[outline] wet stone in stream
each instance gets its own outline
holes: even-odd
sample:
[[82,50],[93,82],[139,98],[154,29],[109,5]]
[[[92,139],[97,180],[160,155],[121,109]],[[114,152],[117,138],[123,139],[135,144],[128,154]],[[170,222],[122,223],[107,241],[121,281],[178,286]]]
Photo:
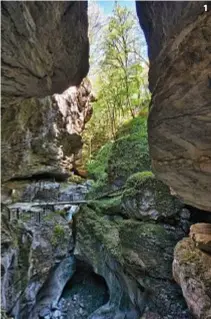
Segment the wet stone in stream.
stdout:
[[104,279],[100,276],[94,274],[90,267],[81,262],[77,262],[76,272],[70,281],[69,281],[64,289],[62,296],[59,303],[59,309],[62,314],[59,318],[66,319],[85,319],[92,313],[108,301],[109,298],[107,286]]

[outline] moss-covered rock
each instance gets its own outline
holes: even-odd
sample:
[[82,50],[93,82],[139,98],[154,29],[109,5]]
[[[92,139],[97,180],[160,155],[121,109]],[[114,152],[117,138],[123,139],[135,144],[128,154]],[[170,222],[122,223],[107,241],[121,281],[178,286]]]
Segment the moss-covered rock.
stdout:
[[[119,198],[112,200],[104,200],[100,205],[99,201],[95,201],[88,207],[83,207],[77,216],[77,229],[75,254],[79,257],[89,262],[93,267],[95,272],[104,277],[108,285],[110,294],[110,301],[106,308],[106,314],[113,318],[118,314],[120,318],[125,318],[121,311],[124,309],[124,314],[136,309],[137,313],[134,312],[132,318],[139,318],[142,312],[143,308],[147,305],[151,311],[159,311],[163,318],[167,315],[171,314],[174,318],[181,318],[184,310],[184,317],[189,318],[185,310],[185,306],[181,301],[181,296],[179,293],[178,288],[172,280],[172,268],[173,250],[176,243],[184,234],[179,228],[171,227],[167,227],[164,225],[130,219],[118,218],[114,219],[115,214],[114,210],[111,217],[110,209],[113,209],[119,200]],[[103,307],[98,310],[98,314],[104,314],[105,309]],[[147,295],[152,296],[146,300]],[[174,307],[170,308],[172,303]]]
[[94,200],[89,203],[88,206],[100,213],[104,215],[106,214],[111,215],[121,213],[121,200],[122,196],[120,195],[118,196],[114,196],[114,197],[97,200]]
[[151,166],[148,149],[146,117],[138,117],[129,121],[122,126],[117,133],[116,138],[113,142],[108,142],[102,147],[93,160],[88,163],[87,167],[89,174],[95,181],[90,197],[95,197],[100,194],[116,188],[122,187],[129,176],[134,173],[142,171],[149,170]]
[[190,238],[185,238],[178,243],[175,248],[174,254],[173,271],[174,278],[181,287],[188,306],[195,318],[201,319],[202,318],[211,318],[211,296],[210,292],[211,286],[211,255],[202,251],[196,247],[194,241]]
[[117,186],[122,186],[130,175],[137,172],[148,170],[150,170],[151,164],[148,151],[147,131],[146,126],[146,118],[136,118],[124,125],[117,134],[117,138],[113,144],[111,149],[110,154],[108,161],[108,180],[109,184],[113,184]]
[[52,235],[51,240],[52,245],[54,246],[63,245],[61,244],[65,241],[66,237],[65,234],[65,230],[63,226],[58,224],[59,225],[55,225],[53,231]]
[[179,213],[183,205],[179,200],[170,194],[169,187],[164,184],[160,181],[156,179],[152,172],[148,171],[144,171],[146,172],[141,172],[131,175],[126,182],[125,187],[122,198],[122,203],[123,211],[128,217],[135,218],[143,220],[168,220],[168,221],[179,218]]

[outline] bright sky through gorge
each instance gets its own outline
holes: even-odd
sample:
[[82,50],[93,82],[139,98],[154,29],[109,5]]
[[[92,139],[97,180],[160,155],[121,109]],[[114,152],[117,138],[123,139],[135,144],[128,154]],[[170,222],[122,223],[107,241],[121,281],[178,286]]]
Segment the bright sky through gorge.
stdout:
[[[116,1],[96,1],[100,6],[103,9],[104,13],[110,15],[112,12],[115,2]],[[119,5],[127,7],[129,9],[134,11],[135,13],[135,1],[118,1],[118,3]]]

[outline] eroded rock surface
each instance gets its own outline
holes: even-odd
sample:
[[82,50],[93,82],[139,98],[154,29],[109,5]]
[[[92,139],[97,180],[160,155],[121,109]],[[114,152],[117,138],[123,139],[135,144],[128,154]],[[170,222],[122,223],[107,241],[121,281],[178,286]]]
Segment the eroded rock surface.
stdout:
[[190,236],[194,242],[196,247],[197,247],[201,250],[211,254],[211,224],[205,223],[199,223],[191,226],[190,231]]
[[[185,238],[177,244],[174,254],[173,270],[173,274],[175,279],[182,289],[183,294],[189,308],[193,314],[195,318],[202,319],[207,319],[211,317],[211,254],[199,249],[196,244],[195,240],[191,238]],[[199,224],[194,227],[196,225],[191,226],[196,229],[194,232],[197,236],[197,228],[201,229],[206,226]],[[191,237],[193,234],[193,228],[192,230]]]
[[176,194],[182,198],[186,203],[204,210],[211,211],[211,199],[210,195],[211,183],[211,97],[210,66],[211,60],[210,55],[211,45],[210,41],[211,35],[211,10],[205,12],[204,7],[205,2],[159,2],[155,1],[149,2],[137,1],[137,13],[147,41],[150,61],[149,82],[152,93],[152,99],[148,123],[149,145],[153,168],[158,178],[173,188]]
[[[146,208],[146,199],[142,191],[135,182],[133,195],[128,196],[128,190],[131,194],[131,188],[127,189],[120,196],[92,202],[77,215],[77,226],[75,255],[92,265],[95,272],[104,277],[108,285],[110,298],[108,303],[97,310],[89,317],[91,319],[100,318],[115,319],[139,319],[143,314],[143,318],[177,318],[184,319],[191,318],[184,301],[180,289],[173,280],[172,272],[173,250],[178,241],[185,236],[189,223],[189,215],[184,213],[180,203],[168,193],[169,198],[165,198],[166,193],[165,184],[161,189],[161,184],[152,177],[146,176],[150,179],[147,190],[148,195],[147,201],[150,205]],[[156,203],[156,187],[160,197],[158,207]],[[127,187],[132,183],[126,183]]]
[[7,101],[5,107],[11,97],[43,97],[57,93],[61,93],[71,86],[78,85],[88,72],[88,62],[89,48],[87,32],[88,28],[87,9],[87,1],[43,2],[14,2],[2,1],[2,93]]
[[67,177],[76,161],[80,158],[82,143],[81,133],[83,130],[86,122],[90,119],[92,112],[90,101],[92,100],[91,87],[89,81],[85,79],[79,87],[71,87],[61,95],[56,94],[51,97],[47,97],[40,99],[30,98],[3,109],[2,114],[2,180],[8,180],[14,178],[26,178],[35,175],[46,175],[61,179]]
[[[49,281],[49,276],[53,277],[53,269],[55,270],[60,286],[54,284],[54,294],[51,288],[51,293],[55,299],[61,294],[66,283],[70,278],[72,263],[69,259],[71,249],[73,249],[73,242],[70,228],[67,223],[59,214],[52,213],[49,219],[47,215],[40,223],[29,218],[29,214],[25,216],[26,221],[14,219],[12,222],[8,222],[5,216],[2,219],[2,255],[1,262],[3,271],[2,284],[1,288],[2,290],[2,307],[13,316],[19,316],[19,318],[28,318],[35,304],[39,299],[40,290],[48,279]],[[65,261],[69,270],[68,276],[63,276],[64,264],[60,271],[55,269]]]
[[[2,131],[2,179],[7,180],[13,178],[24,178],[33,175],[46,174],[60,178],[66,175],[78,158],[82,145],[80,134],[91,115],[91,107],[89,103],[91,98],[91,92],[90,83],[85,80],[80,84],[87,74],[89,66],[88,60],[89,56],[87,5],[87,1],[39,2],[12,2],[2,1],[2,8]],[[62,96],[57,94],[66,91]]]
[[[4,204],[1,227],[2,240],[1,257],[2,280],[1,291],[1,306],[9,315],[22,319],[33,319],[38,318],[39,313],[48,307],[56,309],[60,297],[67,282],[72,276],[75,270],[75,260],[72,253],[74,246],[74,232],[72,224],[68,219],[68,211],[71,206],[65,205],[48,205],[49,202],[71,201],[75,199],[84,198],[87,190],[86,186],[66,183],[62,184],[43,181],[35,184],[22,185],[19,191],[19,198],[28,202],[15,204],[8,209]],[[35,207],[32,205],[36,203],[41,203]],[[45,202],[45,207],[40,205]]]

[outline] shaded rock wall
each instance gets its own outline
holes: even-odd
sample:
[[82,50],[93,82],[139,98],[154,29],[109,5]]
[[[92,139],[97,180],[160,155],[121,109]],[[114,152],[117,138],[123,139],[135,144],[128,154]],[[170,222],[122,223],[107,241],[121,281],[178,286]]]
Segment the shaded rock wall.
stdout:
[[[88,60],[89,54],[87,10],[87,1],[39,2],[12,2],[2,1],[2,137],[2,181],[12,178],[23,178],[38,174],[50,174],[54,176],[60,176],[70,170],[82,147],[82,143],[80,135],[86,122],[91,117],[91,107],[89,103],[91,98],[91,89],[89,81],[85,81],[79,86],[82,80],[87,74],[89,66]],[[65,92],[62,96],[52,94]]]
[[210,196],[211,182],[211,116],[210,109],[211,103],[210,60],[211,16],[211,10],[205,12],[203,6],[206,2],[160,2],[154,1],[148,2],[136,1],[137,13],[147,41],[150,61],[149,82],[152,98],[148,123],[148,131],[150,152],[152,159],[152,165],[157,177],[173,188],[177,195],[190,205],[206,210],[211,211],[211,200]]
[[4,97],[43,97],[57,93],[61,93],[70,86],[78,85],[88,72],[88,61],[89,47],[87,33],[88,26],[87,13],[87,2],[85,1],[42,2],[12,2],[2,1],[2,92]]
[[[16,318],[25,319],[36,319],[43,308],[56,308],[58,301],[67,282],[72,276],[75,270],[75,260],[73,256],[74,240],[75,236],[74,223],[69,218],[69,212],[71,205],[58,204],[58,202],[77,200],[84,198],[88,188],[87,184],[81,185],[66,183],[56,183],[43,181],[37,183],[23,184],[20,189],[16,188],[17,195],[16,200],[21,200],[22,202],[6,206],[2,204],[1,243],[1,273],[2,277],[1,294],[1,306],[7,313]],[[36,206],[32,206],[36,203],[40,203]],[[44,207],[40,204],[45,203]],[[53,206],[52,201],[56,203]]]
[[90,101],[92,100],[91,87],[88,80],[83,80],[82,84],[78,87],[71,87],[61,95],[57,94],[40,99],[34,98],[27,99],[3,109],[2,114],[2,178],[4,181],[12,178],[25,178],[40,174],[46,174],[61,178],[65,177],[72,168],[75,162],[80,156],[82,145],[82,139],[80,135],[86,123],[91,116],[92,112]]
[[[35,305],[39,302],[40,292],[45,285],[54,286],[54,291],[51,287],[47,293],[42,295],[42,303],[44,306],[47,301],[57,301],[66,283],[71,276],[72,266],[73,263],[70,257],[70,252],[73,246],[72,232],[64,218],[59,213],[52,213],[49,217],[45,216],[40,223],[31,219],[32,212],[27,214],[20,220],[14,219],[10,222],[7,217],[7,212],[3,213],[1,231],[2,235],[1,250],[2,283],[1,288],[1,307],[12,316],[24,319],[29,318]],[[68,270],[68,274],[64,272],[65,266]],[[54,280],[54,284],[50,284],[47,282]],[[33,319],[39,317],[34,314]],[[57,281],[58,285],[55,285],[55,281]]]

